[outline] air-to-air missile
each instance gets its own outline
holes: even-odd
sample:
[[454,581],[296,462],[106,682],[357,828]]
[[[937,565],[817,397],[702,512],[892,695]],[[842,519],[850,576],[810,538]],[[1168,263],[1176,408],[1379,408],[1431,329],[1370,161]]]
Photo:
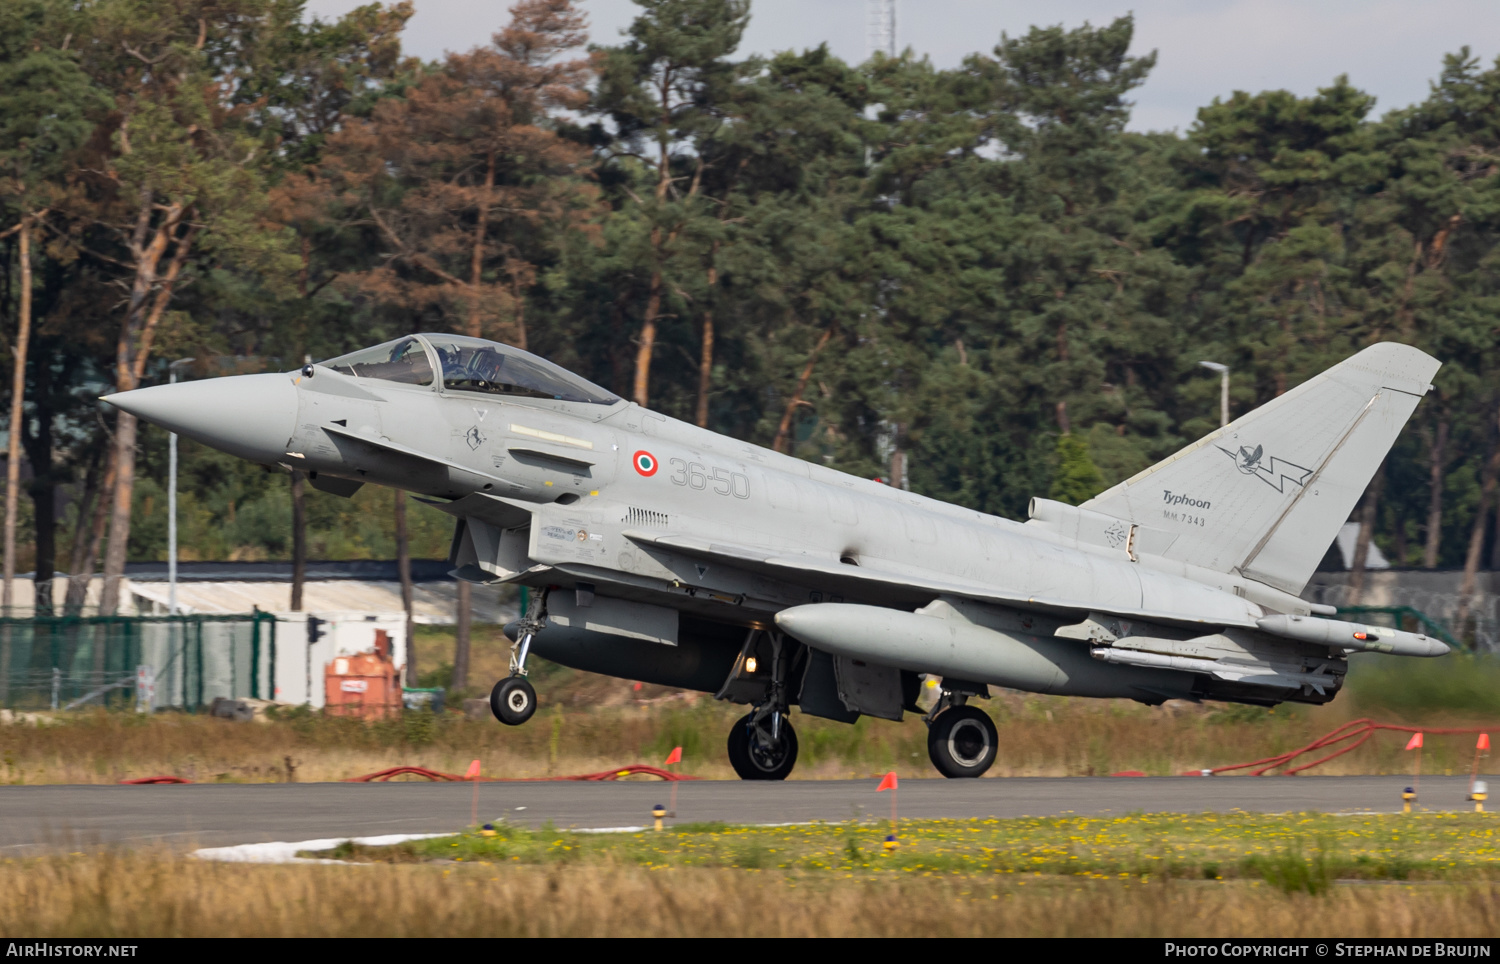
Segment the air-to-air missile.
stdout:
[[1447,643],[1429,636],[1386,627],[1331,619],[1313,618],[1295,615],[1273,615],[1257,620],[1257,627],[1270,634],[1304,642],[1342,648],[1348,651],[1362,651],[1404,656],[1430,657],[1446,655],[1451,649]]
[[[512,626],[512,671],[493,688],[490,706],[503,723],[523,724],[537,708],[526,666],[531,653],[580,669],[707,692],[750,708],[728,735],[729,760],[748,779],[783,779],[796,763],[797,741],[789,710],[842,721],[920,713],[929,725],[929,756],[945,776],[978,776],[991,765],[999,738],[992,718],[970,702],[995,686],[1066,695],[1128,698],[1155,705],[1171,699],[1319,703],[1335,698],[1353,652],[1437,657],[1449,647],[1428,636],[1330,618],[1337,612],[1298,595],[1436,374],[1438,361],[1398,343],[1374,345],[1079,506],[1035,498],[1024,524],[947,504],[710,432],[642,408],[532,354],[478,338],[414,335],[286,373],[217,378],[108,395],[109,404],[175,432],[262,464],[304,472],[314,488],[348,497],[367,482],[407,490],[456,520],[449,561],[458,580],[532,587],[532,605]],[[937,683],[935,701],[919,707],[923,677]]]

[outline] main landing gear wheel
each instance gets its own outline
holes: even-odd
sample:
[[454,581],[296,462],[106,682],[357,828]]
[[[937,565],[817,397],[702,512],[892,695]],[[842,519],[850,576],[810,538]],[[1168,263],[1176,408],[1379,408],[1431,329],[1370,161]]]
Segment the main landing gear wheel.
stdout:
[[989,769],[995,759],[998,743],[998,731],[989,716],[977,708],[968,705],[945,710],[934,719],[928,731],[928,748],[931,761],[938,771],[948,778],[968,778],[979,777]]
[[798,755],[798,742],[793,727],[783,714],[780,720],[778,739],[772,740],[769,720],[758,725],[753,722],[755,714],[751,713],[736,722],[730,732],[727,743],[729,759],[734,770],[743,780],[784,780],[793,769]]
[[531,718],[536,709],[537,701],[534,689],[524,677],[514,676],[498,681],[490,694],[490,705],[494,716],[502,723],[513,726],[523,724]]

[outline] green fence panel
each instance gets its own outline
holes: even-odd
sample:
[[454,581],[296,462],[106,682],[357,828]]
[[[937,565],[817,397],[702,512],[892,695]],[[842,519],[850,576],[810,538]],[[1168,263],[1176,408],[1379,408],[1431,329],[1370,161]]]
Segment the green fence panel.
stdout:
[[0,618],[0,706],[20,710],[62,709],[71,706],[99,705],[124,708],[136,705],[136,667],[151,666],[156,680],[153,707],[199,710],[220,696],[268,698],[274,658],[275,616],[257,612],[251,614],[123,617],[78,617]]

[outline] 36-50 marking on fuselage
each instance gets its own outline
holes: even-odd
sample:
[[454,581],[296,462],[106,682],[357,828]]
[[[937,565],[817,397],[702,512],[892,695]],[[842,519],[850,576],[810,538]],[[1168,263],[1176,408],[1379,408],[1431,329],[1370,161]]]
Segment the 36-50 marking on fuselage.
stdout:
[[676,469],[676,473],[671,479],[672,483],[700,490],[705,489],[711,481],[715,484],[713,490],[717,495],[732,496],[739,499],[748,499],[750,494],[750,483],[747,475],[720,467],[714,467],[710,477],[708,467],[698,462],[689,462],[680,458],[672,458],[669,463]]

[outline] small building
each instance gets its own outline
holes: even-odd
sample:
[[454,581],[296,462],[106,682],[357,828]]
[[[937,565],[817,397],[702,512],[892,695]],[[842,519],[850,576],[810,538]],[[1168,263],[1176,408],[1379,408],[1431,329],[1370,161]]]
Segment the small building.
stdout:
[[[409,642],[395,561],[308,562],[300,611],[291,611],[291,564],[283,562],[182,562],[177,569],[177,614],[211,620],[202,624],[168,619],[171,591],[165,562],[127,564],[118,615],[144,617],[137,628],[122,631],[121,643],[99,641],[111,649],[122,645],[119,667],[72,641],[79,629],[53,626],[70,621],[35,619],[31,631],[40,645],[27,648],[25,671],[38,678],[28,685],[11,671],[0,705],[46,705],[111,682],[140,665],[149,667],[154,681],[152,707],[196,708],[218,697],[267,699],[322,708],[326,702],[325,668],[336,659],[373,651],[382,632],[397,671],[405,670]],[[426,625],[451,625],[456,621],[457,589],[446,560],[413,560],[413,622]],[[474,623],[504,623],[517,617],[516,589],[475,587],[471,607]],[[29,574],[16,580],[13,618],[34,619],[34,588]],[[96,576],[90,583],[84,615],[95,616],[102,580]],[[60,605],[66,594],[67,578],[54,581],[53,603]],[[310,639],[310,619],[317,618],[317,640]]]
[[[228,614],[254,612],[290,613],[292,565],[287,562],[183,562],[178,565],[177,601],[179,614]],[[310,561],[306,567],[302,610],[313,612],[364,613],[403,612],[399,575],[394,560]],[[449,574],[452,568],[445,560],[412,560],[414,622],[425,625],[449,625],[455,622],[458,586]],[[127,563],[118,615],[162,615],[168,612],[170,596],[167,567],[165,562]],[[472,617],[478,623],[504,622],[514,618],[516,590],[508,587],[492,589],[477,588],[472,594]],[[33,573],[19,575],[14,586],[15,603],[9,615],[24,618],[34,615]],[[95,575],[86,594],[85,615],[97,615],[103,578]],[[60,607],[67,591],[68,577],[59,573],[53,582],[53,605]]]
[[[243,613],[257,609],[278,614],[291,612],[291,564],[287,562],[191,562],[178,564],[177,611],[187,614]],[[403,613],[399,574],[394,560],[312,561],[306,565],[302,611],[318,613]],[[457,584],[450,575],[451,565],[444,560],[413,560],[413,622],[425,625],[452,625],[456,620]],[[166,563],[134,563],[127,565],[128,592],[121,592],[132,614],[143,615],[166,614],[170,595]],[[513,618],[515,590],[477,588],[472,594],[472,612],[475,622],[492,623]]]
[[[301,611],[290,611],[291,564],[286,562],[200,562],[178,563],[177,611],[187,614],[227,614],[261,610],[277,617],[273,700],[322,707],[325,701],[324,668],[335,659],[374,650],[376,633],[383,631],[390,642],[390,658],[399,671],[406,667],[408,644],[396,561],[359,560],[307,563]],[[411,565],[413,584],[413,622],[425,625],[451,625],[456,621],[457,587],[446,560],[414,560]],[[137,615],[167,614],[170,594],[165,563],[138,563],[127,565],[130,604]],[[515,590],[477,588],[472,594],[472,618],[479,623],[505,622],[516,617]],[[310,615],[323,621],[320,640],[308,642],[307,622]]]

